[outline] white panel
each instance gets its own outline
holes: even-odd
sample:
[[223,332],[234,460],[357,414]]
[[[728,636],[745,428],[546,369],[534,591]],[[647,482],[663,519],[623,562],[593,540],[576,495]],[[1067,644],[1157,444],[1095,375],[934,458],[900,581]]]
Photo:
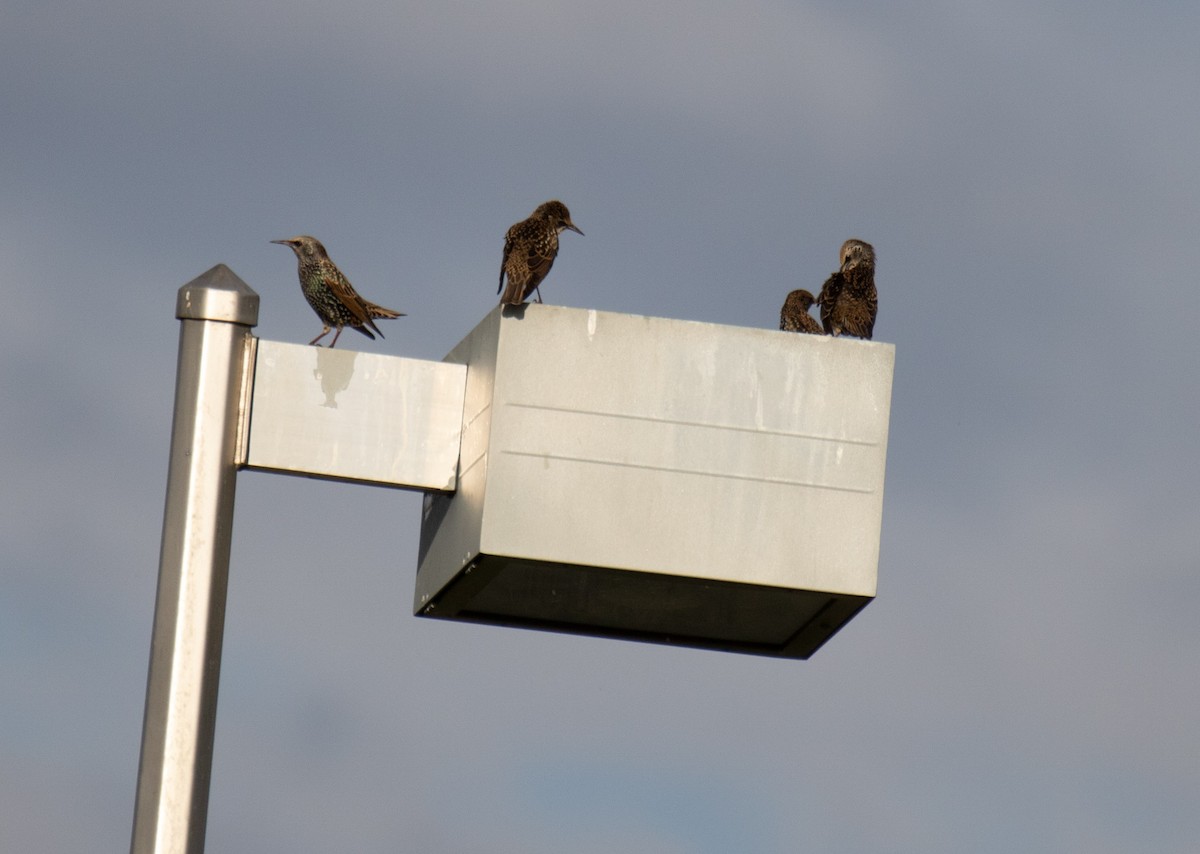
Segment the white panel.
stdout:
[[[528,304],[517,310],[493,310],[446,359],[468,365],[461,493],[427,497],[414,608],[418,613],[660,640],[804,657],[875,595],[894,352],[891,344]],[[754,625],[765,617],[797,633],[775,647]],[[649,590],[671,600],[641,601]]]
[[532,305],[520,320],[503,318],[494,396],[482,551],[550,561],[674,573],[706,578],[874,595],[894,347],[854,340]]
[[260,340],[256,359],[246,466],[253,468],[427,490],[455,490],[466,373],[462,365]]

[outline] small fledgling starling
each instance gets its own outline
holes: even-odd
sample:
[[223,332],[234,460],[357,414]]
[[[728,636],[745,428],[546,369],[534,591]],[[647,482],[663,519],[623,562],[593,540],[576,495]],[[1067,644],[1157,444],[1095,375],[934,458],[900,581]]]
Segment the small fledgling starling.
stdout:
[[404,316],[404,313],[385,308],[362,298],[328,256],[324,246],[314,237],[302,235],[289,239],[273,240],[269,242],[291,247],[297,256],[299,278],[304,296],[323,323],[323,331],[308,344],[313,345],[336,327],[335,336],[329,347],[334,348],[344,326],[350,326],[373,340],[372,330],[382,338],[383,334],[374,323],[372,319],[389,319]]
[[789,293],[781,310],[780,317],[780,329],[784,331],[818,334],[824,334],[821,325],[808,313],[815,300],[813,294],[807,290],[799,289]]
[[[582,231],[572,223],[568,208],[561,201],[553,200],[540,204],[529,218],[511,226],[506,233],[498,291],[503,290],[501,305],[521,305],[532,292],[537,292],[537,302],[542,302],[538,287],[550,270],[558,251],[559,242],[558,235],[564,230],[569,229],[583,235]],[[504,282],[507,275],[507,288]]]
[[870,340],[877,314],[877,290],[874,282],[875,254],[871,245],[859,239],[848,239],[842,246],[840,252],[841,267],[825,281],[818,299],[822,325],[826,333],[836,336],[844,334]]

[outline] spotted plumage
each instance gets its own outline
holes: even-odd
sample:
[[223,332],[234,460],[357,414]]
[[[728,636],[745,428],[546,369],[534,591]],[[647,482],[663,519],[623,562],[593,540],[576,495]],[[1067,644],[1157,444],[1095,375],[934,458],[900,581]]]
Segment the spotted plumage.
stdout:
[[511,226],[506,233],[499,284],[497,294],[503,289],[501,305],[521,305],[532,293],[537,292],[537,303],[542,301],[538,287],[550,270],[558,251],[559,241],[558,235],[564,230],[569,229],[583,235],[582,231],[573,224],[567,207],[560,201],[552,200],[539,205],[529,218]]
[[298,259],[298,272],[303,294],[323,324],[322,332],[308,343],[312,346],[336,327],[336,332],[330,348],[335,346],[343,327],[350,326],[373,340],[372,332],[384,336],[372,320],[402,317],[404,313],[385,308],[362,298],[328,256],[324,246],[314,237],[303,235],[292,238],[269,241],[292,248]]
[[780,317],[780,329],[784,331],[818,334],[824,334],[821,325],[808,313],[815,300],[813,294],[807,290],[799,289],[789,293],[781,310]]
[[872,245],[858,239],[850,239],[843,244],[840,251],[840,269],[831,275],[824,284],[818,299],[822,325],[826,333],[835,336],[844,334],[871,340],[878,307],[877,290],[874,282],[875,254]]

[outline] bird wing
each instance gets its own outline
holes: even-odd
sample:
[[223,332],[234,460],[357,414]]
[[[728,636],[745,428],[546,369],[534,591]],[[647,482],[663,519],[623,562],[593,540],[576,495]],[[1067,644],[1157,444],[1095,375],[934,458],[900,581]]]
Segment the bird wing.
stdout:
[[552,266],[557,253],[557,247],[556,242],[546,244],[539,241],[531,241],[527,247],[526,262],[530,275],[530,283],[527,288],[534,288],[545,278]]
[[509,259],[513,250],[514,244],[514,236],[518,226],[515,225],[510,228],[506,234],[498,285],[497,294],[503,289],[505,276],[508,266]]
[[325,273],[325,283],[341,304],[346,307],[359,322],[368,326],[378,332],[378,330],[371,321],[365,302],[355,290],[348,280],[340,271]]
[[823,285],[817,300],[820,307],[821,324],[826,334],[832,334],[832,311],[844,284],[842,275],[840,271],[832,274]]

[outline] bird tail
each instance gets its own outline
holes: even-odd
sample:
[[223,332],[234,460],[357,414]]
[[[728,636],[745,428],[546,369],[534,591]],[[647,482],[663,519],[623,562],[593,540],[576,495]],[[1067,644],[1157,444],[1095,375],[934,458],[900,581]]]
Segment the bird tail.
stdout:
[[528,291],[519,283],[513,281],[512,277],[509,277],[502,297],[500,301],[502,305],[511,305],[516,306],[522,304],[528,296],[532,289]]
[[406,316],[405,313],[386,308],[365,300],[363,300],[364,307],[369,318],[390,319]]
[[374,324],[373,319],[390,319],[405,316],[404,313],[389,309],[360,298],[367,316],[364,325],[353,327],[369,338],[374,339],[374,335],[368,330],[373,330],[380,338],[384,337],[382,331]]

